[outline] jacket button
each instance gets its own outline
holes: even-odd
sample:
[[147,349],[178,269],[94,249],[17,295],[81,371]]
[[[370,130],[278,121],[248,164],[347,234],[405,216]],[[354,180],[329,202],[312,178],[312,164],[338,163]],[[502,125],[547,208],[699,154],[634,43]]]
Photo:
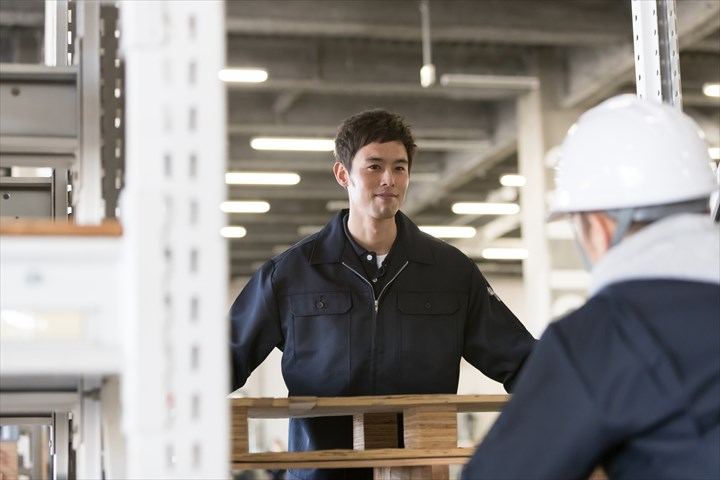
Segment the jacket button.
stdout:
[[316,307],[316,308],[320,309],[324,308],[325,305],[323,301],[317,301],[315,305]]
[[429,309],[431,308],[431,304],[430,302],[426,302],[424,305],[425,309]]

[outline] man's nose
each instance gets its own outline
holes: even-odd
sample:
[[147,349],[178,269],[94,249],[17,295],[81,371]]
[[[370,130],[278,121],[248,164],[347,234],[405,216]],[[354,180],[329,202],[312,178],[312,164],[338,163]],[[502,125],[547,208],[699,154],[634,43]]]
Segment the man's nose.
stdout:
[[382,179],[384,185],[394,186],[395,184],[395,179],[394,172],[390,169],[386,169],[383,174]]

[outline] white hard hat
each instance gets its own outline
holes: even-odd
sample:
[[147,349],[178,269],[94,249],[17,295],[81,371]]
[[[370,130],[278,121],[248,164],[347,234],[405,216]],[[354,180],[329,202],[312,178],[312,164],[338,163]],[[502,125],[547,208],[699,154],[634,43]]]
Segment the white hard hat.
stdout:
[[550,220],[569,212],[599,211],[670,204],[708,197],[718,186],[714,179],[709,152],[702,131],[692,119],[673,106],[650,100],[643,100],[634,95],[627,94],[614,97],[585,112],[570,129],[562,145],[555,177],[555,189],[550,209]]

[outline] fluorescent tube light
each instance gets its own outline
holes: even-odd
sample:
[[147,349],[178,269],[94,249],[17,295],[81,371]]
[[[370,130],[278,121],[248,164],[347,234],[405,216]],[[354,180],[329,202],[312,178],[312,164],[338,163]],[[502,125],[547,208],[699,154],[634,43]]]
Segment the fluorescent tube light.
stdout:
[[710,157],[715,160],[720,160],[720,147],[711,147],[708,149]]
[[237,68],[227,68],[219,71],[218,73],[218,77],[221,81],[229,83],[261,83],[267,80],[268,76],[267,71],[263,69]]
[[524,176],[517,174],[507,174],[500,177],[500,181],[501,185],[511,187],[521,187],[526,184],[526,180]]
[[522,260],[528,258],[528,251],[524,248],[494,248],[486,248],[482,250],[482,254],[483,258],[497,260]]
[[457,74],[447,73],[440,76],[440,84],[444,86],[471,87],[495,88],[505,90],[527,91],[535,88],[539,85],[539,81],[536,77],[524,76],[485,75],[481,74]]
[[471,238],[475,236],[477,232],[475,228],[467,226],[419,226],[420,230],[437,238]]
[[297,173],[281,172],[226,172],[225,179],[227,184],[258,185],[297,185],[300,181],[300,177]]
[[268,137],[256,137],[251,139],[250,144],[253,149],[260,150],[306,151],[334,151],[334,140],[325,138],[290,138]]
[[517,214],[520,210],[519,205],[512,203],[493,203],[471,202],[459,202],[452,205],[452,209],[453,213],[458,214],[489,215],[508,215]]
[[222,228],[220,232],[223,237],[228,238],[242,238],[246,236],[247,232],[245,228],[241,226],[226,226]]
[[308,236],[313,234],[319,231],[324,227],[320,225],[304,225],[299,227],[298,227],[297,231],[298,235],[304,236]]
[[703,86],[703,92],[706,96],[711,97],[720,97],[720,84],[716,83],[705,83]]
[[331,200],[326,203],[326,210],[329,211],[333,212],[348,208],[349,208],[349,201],[347,200]]
[[270,207],[269,203],[264,201],[226,201],[221,204],[221,210],[226,213],[264,213],[269,211]]

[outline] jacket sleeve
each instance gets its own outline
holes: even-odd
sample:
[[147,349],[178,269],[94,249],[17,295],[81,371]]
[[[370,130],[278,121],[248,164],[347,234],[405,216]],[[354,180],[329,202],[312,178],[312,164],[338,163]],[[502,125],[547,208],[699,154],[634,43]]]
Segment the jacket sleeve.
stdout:
[[602,417],[591,394],[585,387],[567,356],[561,340],[555,333],[551,325],[531,355],[522,373],[515,393],[462,472],[462,480],[538,478],[543,479],[580,479],[589,477],[605,447],[607,438],[603,434]]
[[473,262],[473,267],[470,289],[468,311],[464,334],[463,357],[485,375],[503,384],[507,392],[511,392],[517,376],[536,341],[520,321],[495,293]]
[[243,386],[252,372],[270,353],[276,347],[283,349],[284,338],[280,317],[272,282],[272,276],[274,269],[273,261],[268,261],[256,272],[235,300],[230,310],[231,331],[230,335],[231,367],[232,374],[231,383],[233,391]]

